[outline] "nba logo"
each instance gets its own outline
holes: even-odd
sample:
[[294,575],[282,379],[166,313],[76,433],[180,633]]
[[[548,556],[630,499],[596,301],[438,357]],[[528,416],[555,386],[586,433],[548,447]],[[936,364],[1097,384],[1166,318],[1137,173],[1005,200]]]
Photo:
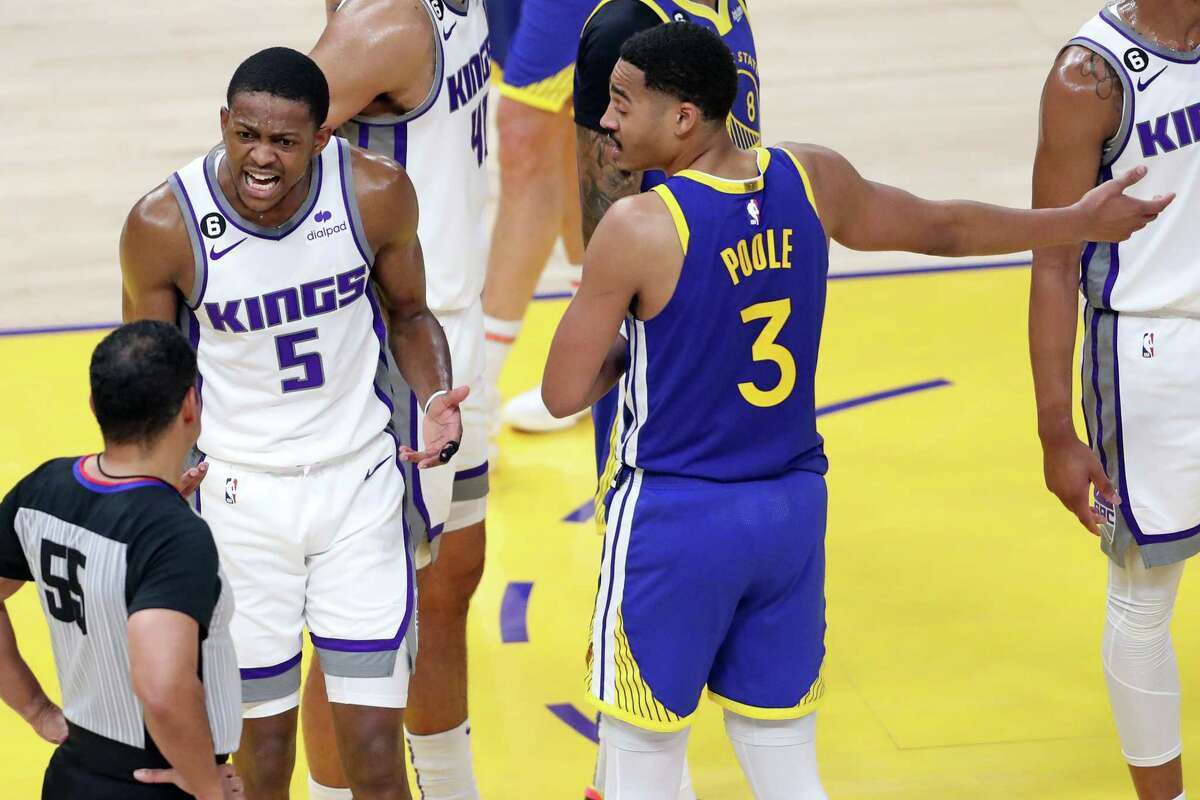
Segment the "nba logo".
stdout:
[[750,218],[750,224],[753,226],[759,226],[760,222],[760,214],[761,212],[759,203],[756,198],[753,198],[748,201],[746,209]]
[[1148,359],[1154,358],[1155,354],[1155,335],[1152,331],[1144,334],[1142,342],[1142,354],[1143,358]]
[[237,500],[238,480],[235,478],[227,478],[225,485],[225,502],[228,504],[235,504]]

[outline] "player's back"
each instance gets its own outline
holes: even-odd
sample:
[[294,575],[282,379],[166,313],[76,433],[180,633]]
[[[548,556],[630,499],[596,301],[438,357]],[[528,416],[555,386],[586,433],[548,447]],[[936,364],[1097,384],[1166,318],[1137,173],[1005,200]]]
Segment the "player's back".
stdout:
[[824,307],[828,257],[827,239],[801,165],[784,149],[757,149],[761,177],[736,182],[685,169],[654,190],[664,200],[678,227],[684,258],[675,292],[663,311],[646,321],[628,317],[629,346],[617,453],[623,464],[653,472],[725,481],[753,480],[800,469],[824,474],[827,464],[815,422],[814,380]]

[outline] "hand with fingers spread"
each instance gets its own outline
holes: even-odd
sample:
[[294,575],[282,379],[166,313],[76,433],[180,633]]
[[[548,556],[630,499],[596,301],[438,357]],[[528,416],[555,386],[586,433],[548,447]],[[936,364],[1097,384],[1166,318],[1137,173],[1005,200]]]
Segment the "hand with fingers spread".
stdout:
[[1175,199],[1175,194],[1159,195],[1149,200],[1142,200],[1125,194],[1126,190],[1145,178],[1148,169],[1144,166],[1138,166],[1113,179],[1106,182],[1089,191],[1074,207],[1084,218],[1083,228],[1085,241],[1106,242],[1117,242],[1124,241],[1150,223]]
[[201,800],[242,800],[246,797],[242,780],[238,777],[233,764],[225,764],[217,767],[220,788],[204,794],[194,794],[176,769],[142,769],[134,771],[134,776],[140,783],[155,784],[172,784],[189,794],[193,794]]
[[461,442],[462,428],[460,405],[469,394],[469,387],[463,386],[435,395],[428,403],[423,425],[424,450],[419,452],[405,446],[400,446],[399,455],[405,461],[416,464],[421,470],[436,467],[448,462],[457,451]]
[[185,471],[178,481],[176,487],[180,495],[186,499],[190,497],[194,492],[198,490],[206,475],[208,470],[208,462],[202,462],[197,465]]
[[1114,507],[1122,502],[1107,476],[1101,463],[1094,452],[1072,432],[1061,436],[1056,440],[1043,443],[1045,481],[1048,489],[1057,496],[1061,503],[1078,518],[1081,524],[1093,535],[1099,535],[1099,526],[1110,521],[1092,507],[1092,486],[1099,497]]

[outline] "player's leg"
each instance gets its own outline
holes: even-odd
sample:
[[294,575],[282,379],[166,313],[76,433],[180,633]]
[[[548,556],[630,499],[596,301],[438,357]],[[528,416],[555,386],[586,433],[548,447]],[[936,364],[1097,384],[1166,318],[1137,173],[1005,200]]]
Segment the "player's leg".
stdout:
[[319,667],[319,654],[314,659],[305,681],[301,709],[301,725],[309,774],[309,800],[352,800],[353,796],[343,769],[334,726],[333,710],[329,704],[324,674]]
[[1137,547],[1129,547],[1123,568],[1110,561],[1107,603],[1103,643],[1103,659],[1110,701],[1123,750],[1139,800],[1172,800],[1183,793],[1180,720],[1180,679],[1169,627],[1184,563],[1145,568]]
[[498,379],[538,280],[564,223],[564,203],[578,204],[578,189],[568,185],[564,152],[573,145],[573,124],[566,109],[573,87],[573,66],[580,32],[594,4],[580,0],[524,0],[519,23],[505,59],[497,115],[501,188],[483,297],[488,342],[487,387],[493,407],[499,406]]
[[750,577],[748,587],[728,628],[727,635],[714,660],[708,683],[710,697],[726,709],[726,731],[757,800],[822,800],[826,797],[818,775],[815,748],[815,710],[825,694],[820,672],[824,654],[824,540],[827,500],[824,478],[814,473],[796,472],[776,478],[739,485],[740,502],[773,510],[769,517],[746,512],[753,530],[744,532],[745,546],[740,550]]
[[600,725],[601,742],[605,752],[604,796],[605,800],[658,800],[675,797],[683,775],[690,728],[669,732],[655,732],[602,714]]
[[249,797],[273,800],[287,797],[295,759],[297,706],[299,699],[304,598],[307,571],[304,561],[304,523],[299,513],[304,493],[301,476],[256,471],[210,458],[208,475],[199,490],[200,511],[213,531],[224,573],[237,600],[231,626],[242,681],[243,723],[241,742],[233,760]]
[[[322,500],[308,505],[328,534],[310,545],[305,616],[321,666],[310,674],[309,687],[323,673],[326,703],[305,703],[306,743],[312,749],[334,750],[340,755],[341,775],[335,775],[327,758],[316,763],[312,777],[317,784],[331,789],[344,782],[357,800],[407,798],[402,728],[403,710],[406,704],[415,629],[412,625],[415,602],[407,525],[403,521],[404,480],[395,462],[396,443],[389,435],[383,434],[353,456],[313,468],[309,491]],[[345,792],[326,792],[331,797],[345,797]]]

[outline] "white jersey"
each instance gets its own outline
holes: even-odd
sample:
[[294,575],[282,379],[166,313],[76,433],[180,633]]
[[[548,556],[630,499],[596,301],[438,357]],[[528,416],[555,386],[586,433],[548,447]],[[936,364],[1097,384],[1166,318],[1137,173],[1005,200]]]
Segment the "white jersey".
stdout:
[[1195,221],[1200,215],[1200,92],[1200,51],[1182,52],[1163,47],[1140,36],[1108,7],[1085,24],[1070,44],[1085,47],[1107,60],[1123,82],[1124,106],[1118,135],[1105,144],[1100,182],[1140,165],[1148,167],[1148,175],[1129,193],[1142,199],[1174,191],[1176,199],[1157,221],[1122,244],[1089,243],[1082,254],[1082,286],[1089,303],[1096,308],[1145,315],[1200,317],[1200,227]]
[[195,260],[196,281],[182,311],[181,325],[197,353],[203,405],[199,449],[224,461],[262,467],[291,467],[317,464],[359,450],[389,426],[392,399],[387,377],[383,321],[368,282],[374,255],[365,236],[355,198],[349,145],[336,136],[313,162],[310,192],[294,215],[279,227],[263,227],[241,217],[231,206],[216,178],[225,154],[221,145],[176,173],[169,179],[187,226]]
[[337,131],[355,145],[386,156],[404,165],[415,187],[420,211],[418,232],[425,259],[427,304],[435,312],[464,310],[479,300],[483,287],[487,257],[486,202],[489,188],[486,171],[488,90],[491,72],[490,43],[483,0],[421,0],[431,19],[436,36],[433,88],[423,102],[409,113],[397,116],[357,116]]

